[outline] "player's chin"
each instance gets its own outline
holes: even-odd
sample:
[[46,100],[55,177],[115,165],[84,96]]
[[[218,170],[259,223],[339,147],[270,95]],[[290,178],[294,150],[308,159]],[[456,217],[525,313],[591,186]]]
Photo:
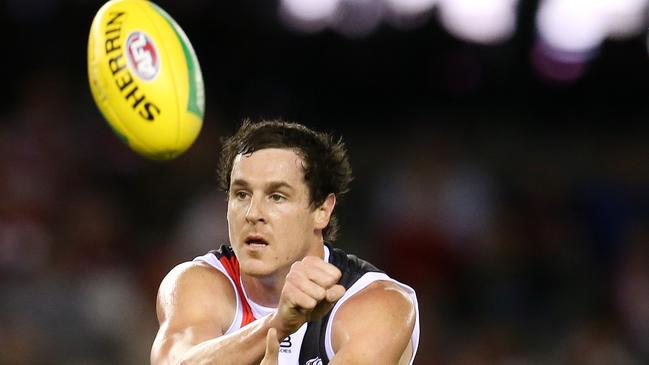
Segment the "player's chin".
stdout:
[[272,264],[261,258],[257,257],[246,257],[239,260],[241,272],[249,276],[258,277],[262,277],[270,275],[276,270],[276,267]]

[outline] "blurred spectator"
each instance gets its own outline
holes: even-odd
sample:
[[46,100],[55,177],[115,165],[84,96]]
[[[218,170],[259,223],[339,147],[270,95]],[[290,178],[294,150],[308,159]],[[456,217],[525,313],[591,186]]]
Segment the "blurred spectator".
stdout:
[[644,359],[649,359],[649,233],[646,220],[642,220],[639,229],[631,234],[629,245],[622,259],[616,279],[615,302],[617,311],[620,317],[622,327],[626,330],[630,345],[643,355]]

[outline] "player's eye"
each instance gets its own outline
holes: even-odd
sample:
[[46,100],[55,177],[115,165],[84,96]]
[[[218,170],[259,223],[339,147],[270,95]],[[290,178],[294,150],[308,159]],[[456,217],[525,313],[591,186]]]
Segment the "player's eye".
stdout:
[[244,191],[236,191],[235,193],[235,197],[240,200],[242,200],[246,198],[248,194]]
[[286,198],[282,195],[278,193],[275,193],[270,195],[270,199],[274,202],[280,202],[285,200]]

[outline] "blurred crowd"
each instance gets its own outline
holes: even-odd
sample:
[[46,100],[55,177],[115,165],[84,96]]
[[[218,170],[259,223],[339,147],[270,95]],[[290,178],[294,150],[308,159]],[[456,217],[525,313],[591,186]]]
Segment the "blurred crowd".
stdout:
[[[330,126],[348,142],[356,177],[350,196],[339,205],[343,232],[337,246],[366,258],[417,290],[420,304],[422,335],[416,364],[462,365],[467,364],[646,364],[649,360],[649,175],[646,128],[614,133],[604,130],[585,133],[582,128],[523,128],[503,122],[496,128],[479,124],[471,128],[451,115],[435,115],[436,123],[395,121],[385,128],[346,127],[341,122]],[[208,113],[204,128],[196,144],[179,159],[164,163],[147,161],[129,150],[111,133],[82,85],[65,83],[64,73],[54,70],[37,72],[16,91],[16,103],[0,116],[0,293],[0,365],[70,365],[145,364],[156,330],[155,297],[158,284],[168,270],[227,241],[226,197],[215,189],[214,177],[220,137],[236,128],[239,121],[223,121]]]

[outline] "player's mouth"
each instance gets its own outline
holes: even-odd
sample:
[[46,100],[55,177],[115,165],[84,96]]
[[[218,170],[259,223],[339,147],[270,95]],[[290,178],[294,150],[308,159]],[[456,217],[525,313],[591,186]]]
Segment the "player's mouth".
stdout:
[[246,237],[245,242],[246,245],[251,248],[260,248],[268,246],[268,243],[262,236],[258,235],[250,235]]

